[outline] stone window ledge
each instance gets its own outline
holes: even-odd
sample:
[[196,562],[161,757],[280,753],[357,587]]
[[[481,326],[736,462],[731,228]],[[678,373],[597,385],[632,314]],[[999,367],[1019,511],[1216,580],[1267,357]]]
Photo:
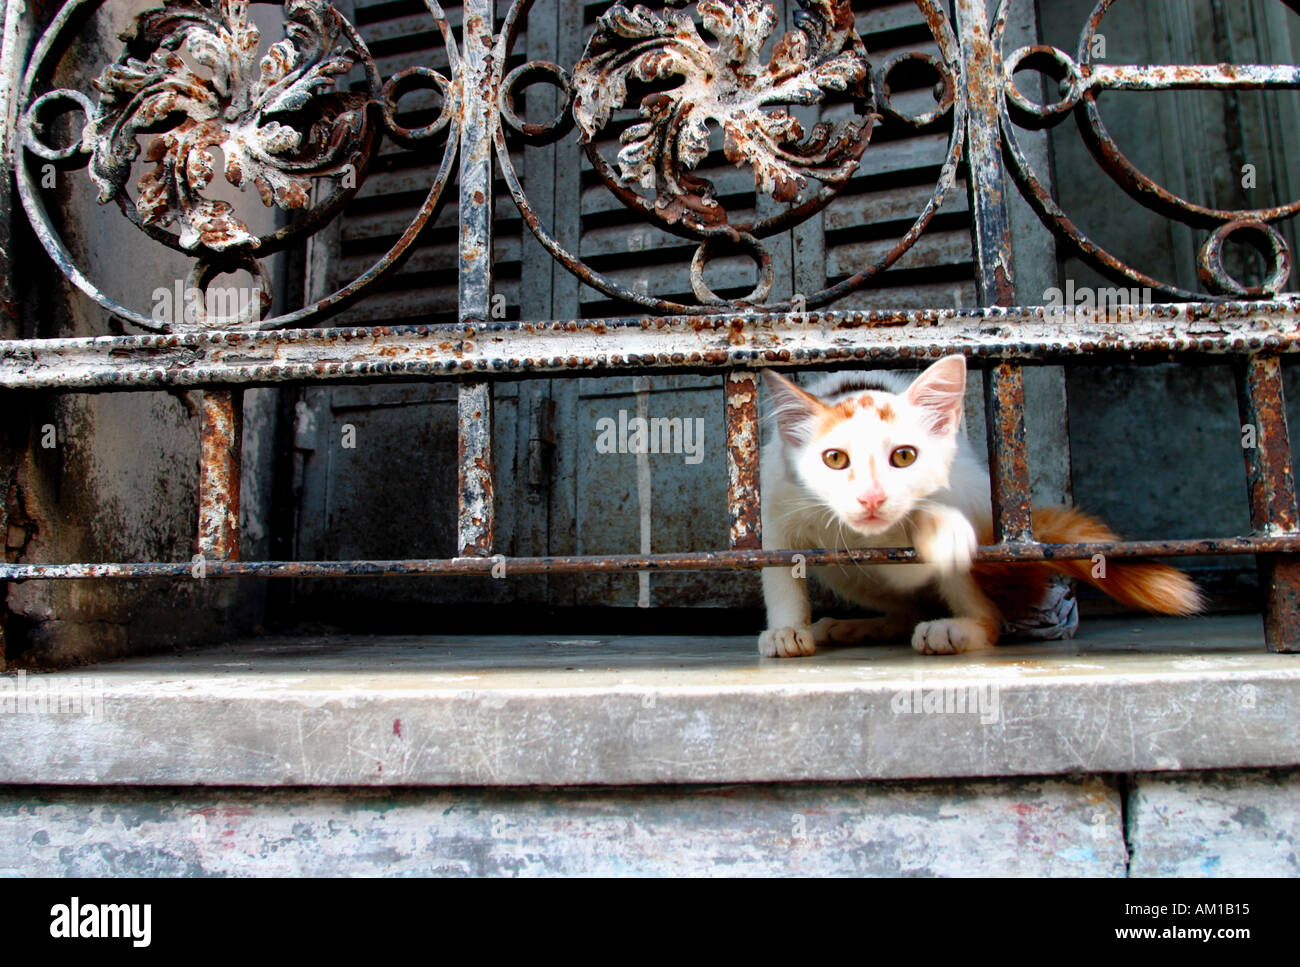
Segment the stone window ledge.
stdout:
[[801,660],[759,660],[751,637],[306,637],[250,639],[176,655],[124,660],[69,672],[4,676],[31,706],[42,695],[80,698],[83,711],[0,710],[7,740],[0,749],[0,784],[188,786],[492,786],[717,783],[1066,775],[1300,765],[1300,656],[1266,654],[1258,616],[1191,619],[1112,619],[1087,622],[1071,642],[1014,644],[983,655],[928,659],[901,647],[841,648]]

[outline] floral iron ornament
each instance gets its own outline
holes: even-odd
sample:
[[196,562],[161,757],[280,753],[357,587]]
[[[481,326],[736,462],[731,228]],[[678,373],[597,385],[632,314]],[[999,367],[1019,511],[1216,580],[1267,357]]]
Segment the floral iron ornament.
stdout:
[[[549,61],[526,61],[507,72],[535,0],[513,0],[503,22],[494,55],[499,121],[493,131],[498,169],[530,232],[548,252],[583,283],[613,298],[664,314],[713,313],[719,306],[798,312],[825,305],[872,282],[911,250],[955,188],[965,145],[968,110],[962,51],[944,0],[913,0],[930,31],[935,51],[903,51],[877,66],[869,62],[849,0],[795,0],[794,28],[774,37],[778,16],[765,0],[698,0],[693,14],[680,10],[687,0],[665,0],[663,11],[617,4],[605,10],[572,73]],[[799,224],[830,204],[859,169],[877,121],[883,116],[921,130],[948,119],[947,150],[932,193],[906,232],[875,259],[820,289],[772,302],[777,260],[764,241]],[[697,301],[651,294],[645,277],[628,286],[567,248],[528,197],[512,157],[507,131],[528,147],[553,144],[573,129],[602,185],[631,210],[662,229],[697,244],[690,265],[689,285]],[[759,204],[741,202],[756,214],[726,210],[727,196],[698,171],[709,155],[712,128],[721,129],[724,155],[739,168],[751,167]],[[934,109],[916,114],[895,102],[889,76],[898,66],[919,60],[937,74]],[[750,291],[735,295],[738,276],[729,269],[726,293],[716,292],[705,276],[708,264],[742,253],[755,262],[756,282]],[[528,123],[517,110],[520,93],[533,83],[546,83],[560,94],[561,110],[546,121]],[[821,121],[806,131],[789,106],[833,102],[853,113],[836,123]],[[600,133],[616,119],[624,128],[617,159],[606,159]]]
[[[436,211],[456,169],[462,127],[460,57],[457,40],[437,0],[425,4],[447,55],[446,75],[422,66],[400,71],[385,83],[357,29],[327,0],[160,0],[157,7],[133,15],[116,58],[93,82],[100,95],[97,104],[79,90],[56,86],[55,75],[102,10],[137,0],[65,0],[34,46],[19,89],[15,175],[19,196],[38,240],[67,278],[118,321],[149,331],[276,329],[315,324],[353,304],[394,273]],[[275,296],[264,258],[313,235],[338,216],[360,189],[385,137],[426,157],[434,169],[425,199],[391,246],[351,280],[277,316],[268,314]],[[124,215],[151,238],[189,257],[186,304],[196,311],[158,316],[158,304],[143,312],[109,296],[85,273],[46,210],[49,170],[85,170],[101,204],[114,200]],[[206,196],[219,176],[240,189],[254,188],[263,203],[297,214],[258,236],[227,202]],[[206,310],[213,280],[240,270],[252,275],[261,295],[240,310],[215,314]],[[415,88],[437,90],[443,107],[435,121],[417,129],[403,127],[399,100]],[[248,14],[254,2],[282,24],[283,38],[262,49],[262,35]],[[76,112],[86,119],[79,125],[51,124]]]
[[[573,74],[573,115],[592,163],[624,202],[653,214],[666,225],[678,224],[705,233],[730,230],[764,235],[779,226],[732,225],[710,182],[691,173],[708,154],[710,121],[723,130],[725,157],[738,166],[751,165],[757,191],[807,211],[826,202],[853,174],[866,147],[875,115],[870,108],[870,66],[848,0],[799,0],[796,25],[774,44],[768,64],[761,63],[762,49],[778,23],[773,6],[760,0],[701,0],[696,4],[703,28],[719,41],[715,47],[704,40],[690,14],[670,9],[658,14],[642,6],[614,6],[600,17],[595,32]],[[639,121],[622,132],[616,177],[595,150],[594,138],[627,99],[629,80],[655,84],[678,76],[681,86],[646,94],[639,103]],[[835,124],[818,122],[809,134],[784,105],[820,103],[831,91],[849,93],[863,116]],[[810,176],[829,188],[811,204],[804,198]],[[655,193],[652,211],[633,186]]]
[[[143,12],[122,38],[127,47],[117,62],[107,67],[93,85],[102,94],[97,109],[82,138],[91,154],[88,174],[98,188],[101,204],[122,196],[140,150],[136,135],[154,133],[143,156],[156,167],[140,176],[135,210],[141,225],[155,237],[188,251],[244,251],[263,248],[264,240],[252,233],[227,202],[202,196],[216,175],[215,147],[225,156],[224,178],[241,190],[251,181],[265,205],[288,210],[309,207],[313,178],[352,171],[354,186],[362,178],[374,138],[365,94],[332,90],[337,78],[370,61],[357,34],[326,0],[285,0],[285,37],[258,58],[260,33],[248,16],[248,0],[167,0],[164,7]],[[212,75],[204,78],[188,66],[182,52]],[[179,227],[179,238],[159,230],[174,224]]]

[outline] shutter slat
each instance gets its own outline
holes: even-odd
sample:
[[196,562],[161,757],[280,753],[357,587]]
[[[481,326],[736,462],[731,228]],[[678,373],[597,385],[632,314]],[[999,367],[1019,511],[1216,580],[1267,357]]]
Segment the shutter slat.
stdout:
[[[964,229],[953,231],[931,231],[921,236],[913,247],[897,262],[893,271],[964,263],[971,258],[971,245],[969,232]],[[887,238],[836,246],[827,253],[827,274],[832,277],[851,275],[872,264],[889,252],[896,243],[897,239]]]
[[[407,14],[366,24],[359,29],[364,39],[369,46],[373,47],[380,43],[410,38],[432,33],[435,39],[430,46],[438,49],[442,46],[441,35],[433,18],[427,11],[421,13]],[[447,20],[454,30],[460,28],[463,18],[461,9],[455,8],[445,11]]]
[[[882,191],[841,195],[825,212],[825,229],[829,232],[854,229],[867,225],[914,221],[932,195],[934,188],[929,184],[903,187]],[[969,201],[964,182],[959,181],[939,210],[944,214],[969,214]]]
[[924,15],[914,2],[901,2],[878,7],[857,13],[855,19],[859,34],[865,38],[872,34],[887,32],[912,27],[925,26]]
[[[396,237],[405,231],[418,210],[416,206],[351,216],[344,221],[342,228],[342,238],[344,242],[352,242],[378,238]],[[447,205],[442,208],[434,222],[434,227],[454,227],[458,222],[458,211],[455,206]]]

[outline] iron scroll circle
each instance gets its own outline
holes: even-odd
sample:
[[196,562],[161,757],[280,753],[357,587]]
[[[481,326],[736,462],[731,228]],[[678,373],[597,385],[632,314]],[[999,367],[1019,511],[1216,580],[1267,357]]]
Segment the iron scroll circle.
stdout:
[[[1214,209],[1183,199],[1146,176],[1129,162],[1102,123],[1092,72],[1092,48],[1105,14],[1117,0],[1098,0],[1080,37],[1077,61],[1056,48],[1030,47],[1006,55],[998,101],[1007,166],[1025,199],[1055,236],[1069,243],[1085,262],[1109,278],[1130,283],[1184,301],[1202,301],[1208,296],[1153,277],[1121,260],[1082,231],[1056,201],[1035,172],[1019,142],[1010,108],[1014,106],[1035,121],[1036,127],[1055,124],[1077,111],[1083,111],[1079,126],[1087,144],[1100,166],[1124,191],[1148,209],[1188,225],[1216,229],[1198,253],[1198,278],[1211,292],[1210,299],[1238,298],[1244,295],[1276,296],[1282,292],[1290,276],[1291,257],[1285,243],[1270,224],[1300,214],[1300,201],[1267,209],[1234,211]],[[1260,226],[1260,233],[1267,237],[1274,260],[1264,285],[1248,289],[1222,271],[1221,250],[1226,237],[1241,225]],[[1034,106],[1018,92],[1012,73],[1030,54],[1047,55],[1063,66],[1070,81],[1061,101],[1045,106]],[[991,34],[995,52],[1003,52],[1010,0],[1001,0]],[[1287,6],[1296,9],[1297,3],[1287,0]]]
[[[86,295],[112,315],[147,332],[171,332],[173,327],[125,306],[103,293],[82,271],[53,226],[25,155],[30,152],[39,158],[43,153],[32,148],[33,112],[52,92],[32,96],[46,81],[86,23],[109,0],[71,0],[63,6],[34,46],[19,92],[18,136],[14,140],[13,166],[20,198],[33,230],[60,271]],[[364,272],[339,289],[299,309],[270,318],[250,320],[242,315],[219,328],[269,330],[312,325],[346,308],[400,266],[406,253],[434,214],[456,165],[460,134],[460,60],[455,38],[438,0],[424,0],[445,44],[451,80],[439,85],[445,98],[436,134],[446,136],[441,161],[423,203],[399,238]],[[357,170],[355,186],[339,190],[297,222],[260,239],[255,254],[265,256],[300,238],[316,233],[339,215],[364,182],[365,170]],[[392,120],[382,114],[383,93],[371,56],[354,27],[338,14],[350,43],[354,44],[367,78],[368,98],[365,110],[371,134],[369,144],[363,145],[366,166],[378,152],[384,131],[397,140],[390,128]],[[210,274],[246,261],[247,251],[227,257],[201,249],[194,251],[180,248],[174,236],[158,227],[143,224],[124,188],[115,198],[127,218],[157,242],[197,258],[191,274]],[[273,4],[277,0],[251,0],[256,3]],[[89,157],[82,146],[78,158]]]
[[[947,74],[941,106],[952,113],[952,132],[935,189],[911,227],[887,253],[851,276],[795,302],[752,304],[743,300],[695,305],[678,303],[637,292],[613,281],[567,250],[543,223],[528,199],[509,155],[501,112],[493,113],[492,132],[499,168],[525,224],[551,256],[584,283],[609,296],[660,314],[701,314],[742,307],[772,312],[821,307],[859,288],[895,264],[916,243],[956,185],[966,136],[967,96],[962,52],[948,17],[938,0],[914,0],[930,27]],[[710,291],[698,273],[710,253],[704,248],[709,238],[729,241],[753,252],[759,239],[787,229],[825,207],[839,192],[822,192],[801,205],[744,231],[730,226],[714,231],[688,230],[679,224],[667,225],[654,215],[653,204],[637,195],[635,200],[623,197],[629,192],[614,190],[615,195],[664,229],[701,244],[693,261],[692,285],[698,295]],[[493,86],[499,99],[503,91],[505,67],[512,57],[514,45],[535,0],[514,0],[498,37],[494,55],[495,72]],[[594,151],[587,154],[608,187],[617,181],[605,161]],[[766,293],[765,279],[761,277],[753,295]],[[754,252],[761,274],[765,271],[762,256]],[[552,121],[547,130],[558,126]]]

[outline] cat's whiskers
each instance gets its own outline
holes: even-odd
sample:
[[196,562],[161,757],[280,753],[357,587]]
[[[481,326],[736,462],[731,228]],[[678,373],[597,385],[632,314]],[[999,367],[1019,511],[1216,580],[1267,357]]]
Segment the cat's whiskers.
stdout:
[[[858,570],[864,572],[865,572],[870,565],[858,560],[855,560],[850,563]],[[848,545],[847,538],[844,541],[844,548],[847,552],[851,550]],[[840,524],[840,528],[841,536],[843,533],[843,521]]]
[[824,504],[819,501],[814,500],[810,500],[806,503],[793,507],[789,510],[773,519],[774,523],[779,522],[783,522],[796,515],[801,515],[811,511],[822,513],[828,512]]

